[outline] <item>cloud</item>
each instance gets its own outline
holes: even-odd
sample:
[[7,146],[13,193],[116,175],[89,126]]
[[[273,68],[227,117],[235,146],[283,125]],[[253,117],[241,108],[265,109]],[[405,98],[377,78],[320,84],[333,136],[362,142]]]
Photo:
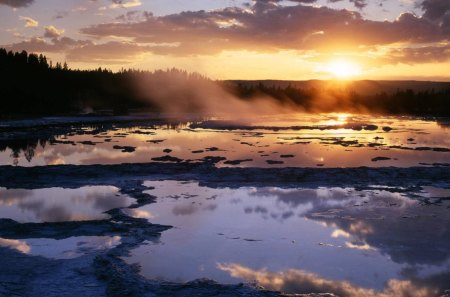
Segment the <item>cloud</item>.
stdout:
[[442,29],[445,34],[450,35],[450,13],[447,13],[444,17],[442,21],[441,26]]
[[345,242],[345,246],[348,248],[352,249],[365,250],[363,251],[370,250],[375,250],[374,248],[370,246],[366,243],[359,243],[349,242]]
[[392,22],[365,20],[359,12],[344,10],[336,10],[326,7],[317,7],[300,5],[290,6],[283,6],[271,1],[257,1],[249,8],[226,8],[221,10],[186,12],[163,16],[147,15],[145,20],[122,23],[106,23],[82,28],[80,32],[98,38],[114,36],[130,39],[137,43],[162,44],[170,44],[170,46],[162,46],[154,49],[157,54],[190,55],[214,54],[226,50],[244,50],[264,52],[275,52],[283,50],[310,50],[325,51],[356,50],[362,47],[400,43],[425,43],[449,40],[449,34],[438,25],[409,13],[404,13]]
[[139,1],[141,0],[131,0],[127,1],[117,0],[112,0],[113,4],[110,5],[110,8],[114,9],[117,8],[129,8],[141,6],[143,4]]
[[425,12],[424,17],[431,20],[436,20],[441,18],[445,15],[449,13],[450,13],[450,1],[448,0],[424,0],[421,5],[421,6]]
[[332,238],[337,238],[341,237],[348,238],[351,236],[350,234],[342,230],[338,229],[334,231],[333,232],[331,235]]
[[132,59],[141,54],[151,51],[151,49],[145,46],[141,46],[124,42],[113,41],[100,44],[97,44],[89,40],[77,40],[67,37],[59,37],[56,33],[62,33],[62,31],[52,27],[57,30],[50,29],[46,30],[44,37],[51,38],[50,42],[42,37],[34,37],[28,40],[4,46],[9,50],[17,51],[26,50],[30,52],[59,53],[65,54],[68,61],[76,62],[101,63],[107,62],[110,64],[122,64],[129,63]]
[[416,47],[394,48],[389,50],[384,56],[381,62],[391,64],[396,64],[400,63],[409,64],[428,63],[437,62],[445,62],[450,60],[450,44],[446,44],[444,45],[434,45],[430,46]]
[[2,198],[0,201],[0,205],[12,205],[20,203],[21,201],[30,197],[32,193],[28,190],[16,189],[10,189],[0,188],[0,194]]
[[60,11],[58,12],[57,12],[55,16],[54,15],[53,19],[62,19],[68,16],[71,13],[68,11]]
[[[409,64],[447,61],[449,56],[448,43],[450,36],[450,13],[439,16],[431,12],[440,4],[445,5],[449,1],[426,0],[421,3],[426,12],[422,18],[410,13],[404,13],[392,21],[375,21],[366,19],[358,11],[338,10],[327,7],[309,6],[316,0],[295,0],[293,5],[285,6],[281,0],[260,0],[250,2],[245,8],[231,7],[210,11],[190,11],[161,16],[156,16],[148,12],[128,11],[116,18],[113,22],[94,25],[82,28],[81,32],[97,40],[75,40],[71,38],[61,39],[63,31],[53,26],[46,26],[43,37],[59,40],[46,41],[40,36],[8,46],[20,50],[24,49],[34,51],[58,52],[66,55],[67,61],[126,63],[146,53],[157,55],[168,55],[181,57],[212,55],[227,51],[242,51],[264,53],[276,53],[284,51],[291,51],[300,54],[313,52],[318,59],[337,52],[356,54],[360,57],[352,57],[368,65],[396,64],[400,63]],[[140,1],[127,1],[111,0],[112,5],[129,6]],[[37,21],[29,18],[22,17],[28,27],[38,25]],[[111,41],[110,37],[123,41],[101,42],[102,39]],[[358,5],[353,1],[358,7],[368,2],[360,0]],[[334,2],[342,0],[329,0]]]
[[[142,2],[139,0],[111,0],[109,1],[113,3],[109,6],[110,9],[123,8],[129,8],[138,7],[142,5]],[[103,10],[107,8],[108,7],[103,6],[102,8]],[[97,0],[90,0],[93,1],[99,1]]]
[[[362,9],[366,6],[367,6],[366,0],[349,0],[350,2],[354,4],[356,8],[361,9]],[[343,1],[341,0],[328,0],[328,2],[333,2],[331,3]]]
[[55,39],[50,42],[41,37],[34,37],[30,39],[25,41],[24,41],[5,46],[8,50],[17,51],[26,50],[30,52],[60,53],[65,52],[73,48],[77,47],[81,47],[87,44],[91,44],[91,41],[78,41],[71,38],[65,37],[59,39]]
[[[366,1],[368,0],[348,0],[349,2],[354,4],[356,8],[361,9],[363,8],[367,5]],[[274,4],[277,3],[282,2],[282,0],[254,0],[254,2],[264,3],[266,4],[270,3]],[[290,2],[302,3],[311,4],[317,2],[317,0],[290,0]],[[328,0],[328,2],[334,3],[344,1],[342,0]]]
[[62,29],[57,29],[56,27],[52,26],[46,26],[45,28],[44,37],[51,38],[59,38],[64,32],[64,30]]
[[365,7],[367,5],[366,0],[350,0],[350,2],[352,2],[355,6],[356,7],[359,9],[361,9]]
[[139,11],[135,10],[131,11],[128,11],[127,13],[120,15],[117,18],[116,16],[116,20],[124,22],[127,21],[137,21],[141,20],[141,15],[142,15]]
[[276,273],[270,272],[264,269],[260,270],[255,270],[235,263],[229,264],[218,264],[218,268],[223,271],[227,272],[233,277],[244,279],[246,281],[251,282],[256,280],[257,284],[262,286],[266,289],[280,291],[288,293],[321,293],[325,292],[335,294],[339,296],[354,297],[422,297],[437,296],[437,289],[431,287],[417,285],[413,282],[408,280],[399,280],[393,279],[388,282],[382,292],[356,286],[347,281],[338,281],[326,279],[321,277],[316,274],[302,270],[292,269],[282,272]]
[[111,64],[124,64],[135,58],[139,55],[152,51],[148,47],[130,43],[113,41],[101,44],[96,44],[92,42],[85,41],[83,45],[78,44],[67,51],[67,55],[66,56],[69,61],[88,62],[98,63],[107,62]]
[[23,21],[25,21],[25,27],[29,27],[32,28],[34,27],[38,27],[39,23],[39,22],[35,20],[30,17],[20,16],[19,19]]
[[6,5],[15,8],[24,7],[28,6],[34,2],[34,0],[0,0],[0,5]]

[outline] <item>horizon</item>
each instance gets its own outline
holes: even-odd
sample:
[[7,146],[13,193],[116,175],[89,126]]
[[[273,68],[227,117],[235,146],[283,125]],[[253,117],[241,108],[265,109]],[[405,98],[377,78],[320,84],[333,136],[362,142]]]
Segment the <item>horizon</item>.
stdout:
[[[214,79],[207,74],[196,71],[195,70],[191,71],[174,67],[154,69],[126,68],[122,67],[119,69],[113,69],[105,67],[77,68],[73,68],[65,61],[56,61],[55,63],[46,56],[44,56],[53,67],[57,64],[64,65],[62,64],[67,64],[69,71],[96,71],[100,68],[103,70],[109,71],[113,73],[120,73],[126,71],[142,71],[147,72],[168,71],[172,69],[181,71],[185,71],[190,74],[197,74],[209,79],[219,81],[245,81],[249,82],[254,81],[262,81],[260,82],[269,81],[296,82],[311,82],[315,81],[328,82],[341,82],[339,83],[348,82],[346,83],[367,81],[382,82],[412,82],[427,83],[425,82],[434,83],[450,83],[450,77],[448,81],[444,80],[432,80],[424,78],[422,79],[407,79],[409,78],[401,79],[386,79],[352,78],[340,78],[336,77],[328,78],[320,78],[298,79],[287,79],[271,78],[255,79],[249,78],[245,79],[239,78]],[[44,53],[34,52],[26,52],[29,54],[39,55]],[[7,50],[15,53],[19,53],[26,50],[19,51],[13,52],[15,51]],[[0,49],[8,49],[0,47]]]
[[176,68],[203,74],[215,80],[277,80],[296,81],[319,80],[350,80],[429,81],[450,82],[450,76],[450,2],[443,0],[380,0],[376,1],[354,0],[266,0],[240,1],[219,0],[213,1],[199,0],[186,2],[175,0],[164,1],[114,0],[74,0],[64,3],[54,0],[22,0],[18,1],[0,1],[0,21],[4,34],[0,35],[0,46],[10,50],[43,53],[55,62],[67,62],[71,67],[83,70],[101,67],[117,71],[123,68],[134,68],[151,71],[159,69]]

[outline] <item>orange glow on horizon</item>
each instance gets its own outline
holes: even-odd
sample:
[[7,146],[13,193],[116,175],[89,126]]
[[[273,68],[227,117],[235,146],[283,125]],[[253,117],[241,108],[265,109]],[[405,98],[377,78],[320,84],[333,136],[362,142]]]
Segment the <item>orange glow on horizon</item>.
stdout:
[[329,63],[329,64],[325,66],[325,71],[340,79],[345,79],[352,78],[361,74],[361,67],[355,63],[350,61],[344,60],[336,60]]

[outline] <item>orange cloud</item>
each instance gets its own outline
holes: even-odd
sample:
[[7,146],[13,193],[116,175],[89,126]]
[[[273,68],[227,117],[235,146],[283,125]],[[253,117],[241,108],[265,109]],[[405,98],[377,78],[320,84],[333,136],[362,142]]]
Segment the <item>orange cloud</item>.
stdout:
[[25,27],[31,27],[29,28],[37,27],[39,24],[39,22],[35,20],[30,17],[20,16],[19,19],[25,21]]

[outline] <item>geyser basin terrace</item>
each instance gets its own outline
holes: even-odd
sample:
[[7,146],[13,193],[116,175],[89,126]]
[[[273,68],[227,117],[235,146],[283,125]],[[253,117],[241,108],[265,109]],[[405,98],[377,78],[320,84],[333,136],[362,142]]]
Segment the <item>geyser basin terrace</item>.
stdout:
[[377,117],[343,114],[273,116],[243,121],[216,118],[179,120],[159,118],[155,120],[140,117],[108,118],[83,118],[85,125],[74,124],[82,118],[61,118],[2,122],[0,165],[0,255],[5,263],[0,269],[0,296],[65,296],[194,296],[286,296],[293,293],[315,296],[428,297],[443,296],[450,283],[449,201],[450,181],[448,119]]
[[[380,167],[392,166],[399,167],[424,166],[448,163],[450,150],[449,126],[447,119],[403,117],[376,117],[364,115],[340,114],[287,114],[235,120],[219,119],[174,118],[170,119],[147,120],[143,117],[131,117],[119,118],[123,122],[110,122],[114,119],[85,117],[72,120],[53,118],[31,121],[12,121],[0,123],[0,128],[3,132],[0,138],[0,164],[6,165],[11,164],[22,166],[40,166],[60,164],[88,165],[95,164],[145,163],[154,161],[177,162],[199,162],[213,159],[217,166],[246,167],[357,167],[361,166]],[[76,121],[85,122],[85,125],[70,125]]]

